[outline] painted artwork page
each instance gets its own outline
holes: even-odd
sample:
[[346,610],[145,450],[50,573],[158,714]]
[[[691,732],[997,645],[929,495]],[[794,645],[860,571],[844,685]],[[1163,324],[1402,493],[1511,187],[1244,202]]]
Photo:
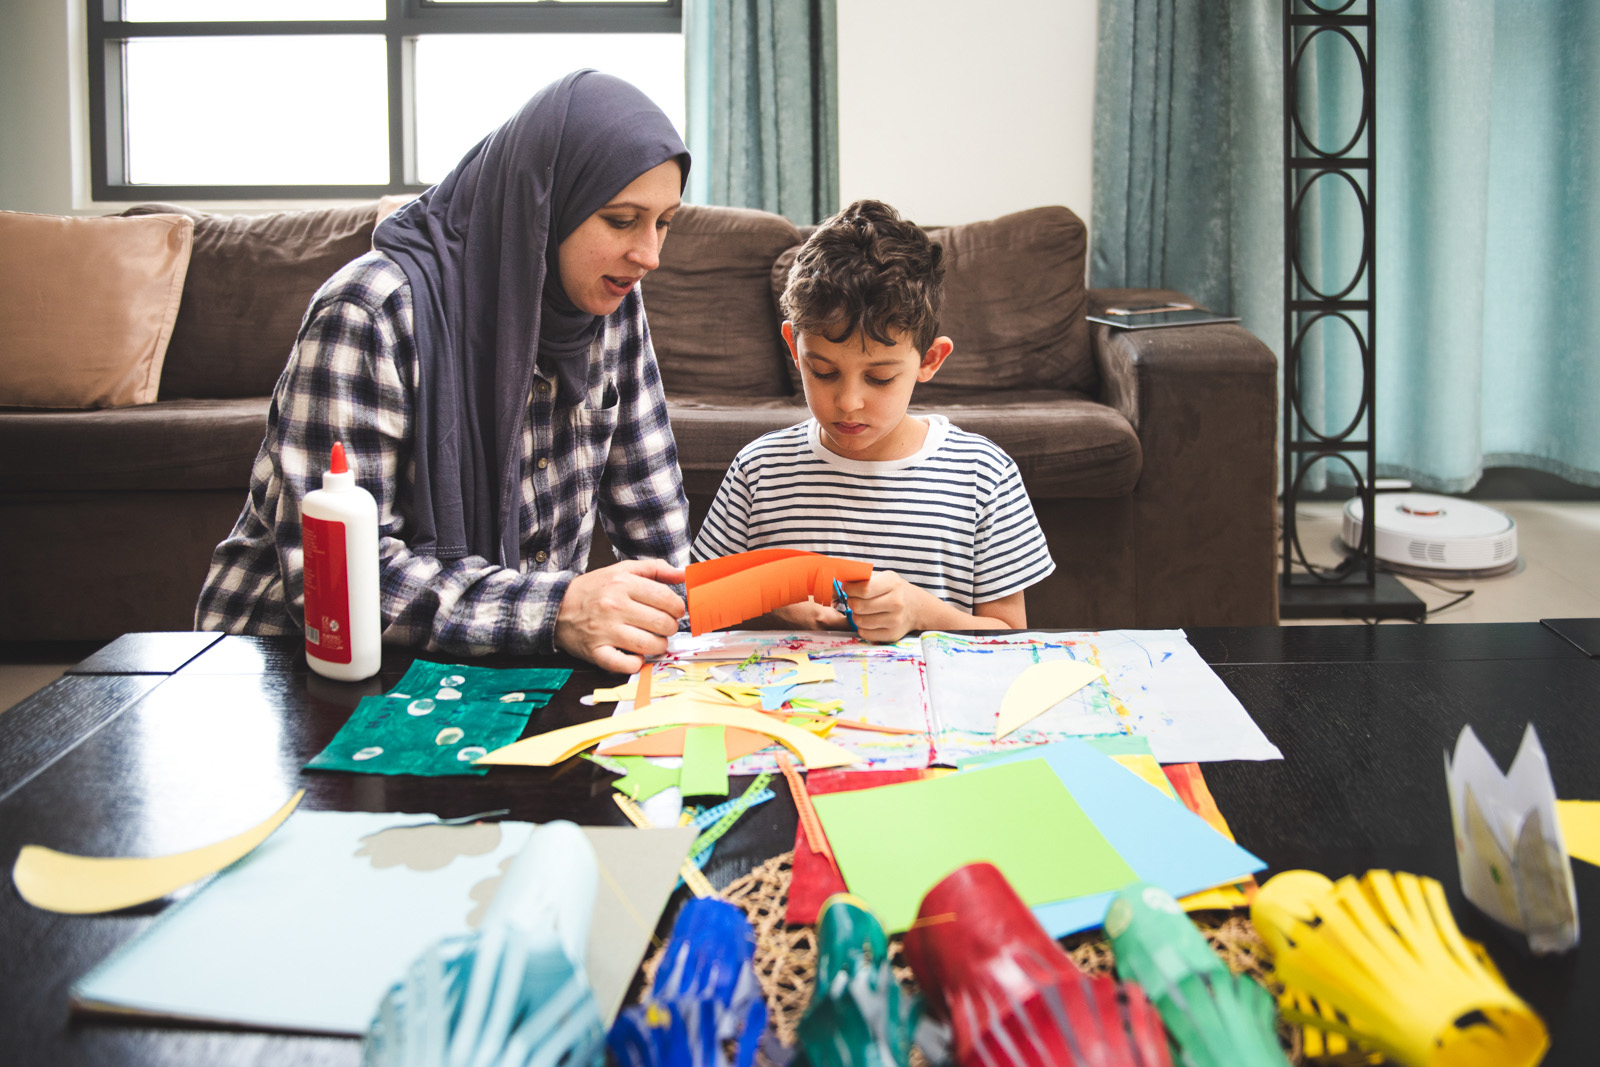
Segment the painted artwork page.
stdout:
[[[1096,632],[1014,634],[990,638],[928,632],[920,638],[933,724],[934,762],[947,765],[983,752],[1008,750],[1085,735],[1126,734],[1146,737],[1156,758],[1163,763],[1277,759],[1282,758],[1229,689],[1194,650],[1181,630],[1121,630]],[[1001,705],[1011,684],[1035,663],[1068,658],[1101,668],[1104,677],[1095,679],[999,740],[994,739]]]

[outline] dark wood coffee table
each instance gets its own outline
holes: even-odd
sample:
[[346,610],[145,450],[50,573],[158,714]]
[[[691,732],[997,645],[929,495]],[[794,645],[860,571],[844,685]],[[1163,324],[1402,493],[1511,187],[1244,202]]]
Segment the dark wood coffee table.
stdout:
[[[1600,798],[1600,665],[1594,620],[1552,620],[1552,624],[1299,627],[1189,630],[1189,638],[1284,753],[1283,762],[1207,764],[1206,778],[1241,842],[1279,870],[1305,866],[1335,877],[1376,867],[1415,871],[1441,880],[1466,935],[1484,941],[1511,985],[1540,1012],[1553,1032],[1552,1064],[1592,1064],[1592,1010],[1600,1000],[1600,949],[1588,944],[1558,960],[1532,960],[1459,897],[1441,757],[1468,722],[1505,766],[1530,718],[1538,725],[1562,797]],[[332,684],[308,672],[294,640],[140,633],[121,638],[0,718],[0,864],[7,873],[27,842],[90,855],[161,854],[211,842],[257,820],[302,786],[310,809],[428,812],[448,817],[505,807],[518,819],[621,825],[605,774],[584,760],[546,769],[498,768],[481,779],[437,779],[301,773],[300,766],[330,740],[363,694],[383,692],[398,680],[413,656],[389,649],[381,676],[363,685]],[[61,917],[26,906],[8,881],[0,896],[0,1064],[357,1064],[358,1041],[73,1019],[66,1008],[69,985],[148,924],[164,904],[103,917]],[[796,817],[779,781],[780,800],[752,810],[720,844],[707,874],[719,886],[792,845]],[[575,698],[617,678],[570,660],[540,662],[577,668],[573,680],[530,724],[537,731],[593,717]],[[1576,863],[1579,898],[1590,936],[1600,937],[1600,869]],[[485,659],[483,665],[530,665],[527,659]]]

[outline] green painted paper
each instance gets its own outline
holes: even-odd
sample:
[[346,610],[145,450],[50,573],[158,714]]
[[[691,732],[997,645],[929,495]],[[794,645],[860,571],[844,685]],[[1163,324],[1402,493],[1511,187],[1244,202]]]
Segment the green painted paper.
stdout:
[[1092,823],[1045,760],[1021,761],[918,781],[851,792],[819,795],[812,798],[849,891],[865,899],[890,934],[908,929],[926,892],[949,873],[971,862],[989,861],[1002,871],[1025,902],[1031,905],[1114,890],[1138,877]]
[[414,660],[405,674],[387,695],[398,698],[420,699],[425,698],[443,702],[452,700],[521,703],[534,708],[543,707],[570,677],[571,670],[540,668],[516,669],[492,668]]
[[488,766],[475,766],[472,761],[520,738],[532,711],[545,705],[571,675],[570,669],[505,670],[415,661],[394,689],[382,696],[362,698],[353,713],[325,749],[305,765],[306,769],[332,770],[385,775],[458,776],[487,774]]
[[711,795],[726,796],[729,790],[725,736],[725,726],[688,726],[685,735],[680,783],[680,790],[685,797]]

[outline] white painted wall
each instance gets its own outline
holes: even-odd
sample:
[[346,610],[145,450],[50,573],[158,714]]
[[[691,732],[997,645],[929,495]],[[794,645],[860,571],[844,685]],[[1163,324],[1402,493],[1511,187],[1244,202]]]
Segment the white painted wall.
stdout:
[[[1042,204],[1065,204],[1089,221],[1097,0],[856,0],[838,0],[841,195],[844,203],[866,196],[887,200],[916,221],[931,225],[974,221]],[[62,214],[110,212],[124,205],[96,205],[88,200],[83,0],[0,0],[0,209]]]
[[957,224],[1042,205],[1063,203],[1089,222],[1092,185],[1092,134],[1097,18],[1097,0],[837,0],[841,202],[867,197],[885,200],[922,225]]
[[56,214],[72,213],[79,183],[74,148],[80,124],[87,121],[80,103],[84,78],[83,0],[0,0],[0,209]]

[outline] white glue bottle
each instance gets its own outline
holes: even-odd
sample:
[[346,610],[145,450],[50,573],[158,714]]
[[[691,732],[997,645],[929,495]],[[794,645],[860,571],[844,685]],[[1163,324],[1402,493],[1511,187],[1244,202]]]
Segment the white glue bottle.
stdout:
[[378,520],[376,504],[371,494],[357,486],[354,473],[348,467],[342,443],[333,444],[330,468],[323,476],[322,488],[308,493],[302,502],[305,646],[308,665],[319,674],[340,681],[359,681],[377,674],[381,661],[381,618],[379,602]]

